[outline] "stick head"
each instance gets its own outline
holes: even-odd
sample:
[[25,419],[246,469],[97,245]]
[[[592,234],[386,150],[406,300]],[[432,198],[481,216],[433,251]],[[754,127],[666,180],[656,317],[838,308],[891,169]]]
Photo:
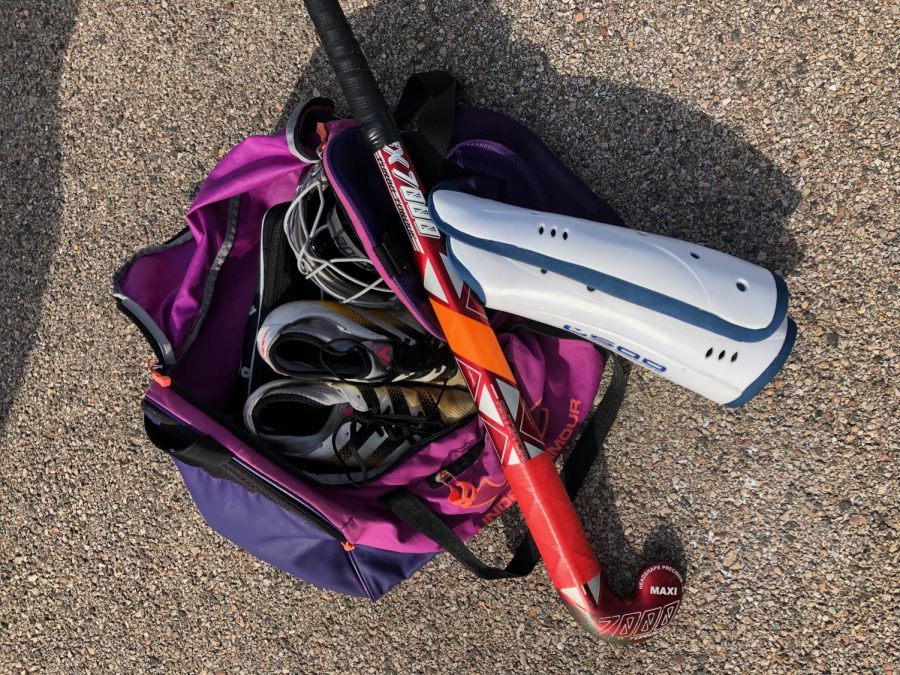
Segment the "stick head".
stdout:
[[569,588],[561,590],[561,597],[570,611],[586,630],[605,640],[623,643],[637,643],[651,638],[669,623],[675,615],[681,602],[683,591],[683,577],[669,562],[648,563],[642,568],[635,593],[626,599],[616,596],[608,587],[601,572],[589,582],[580,588]]

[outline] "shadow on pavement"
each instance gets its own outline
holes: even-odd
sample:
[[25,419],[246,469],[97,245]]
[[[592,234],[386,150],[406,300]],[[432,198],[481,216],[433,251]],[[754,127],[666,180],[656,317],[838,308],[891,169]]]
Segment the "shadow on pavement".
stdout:
[[49,269],[59,236],[62,201],[60,137],[57,120],[57,95],[64,53],[73,28],[77,11],[74,0],[39,2],[24,0],[6,0],[0,13],[0,381],[0,430],[5,421],[13,398],[23,376],[25,364],[39,322],[42,299]]
[[[657,92],[599,77],[574,77],[558,73],[538,45],[525,41],[512,41],[510,19],[489,2],[429,0],[428,6],[435,29],[430,35],[420,36],[410,19],[421,2],[380,2],[348,16],[389,102],[395,102],[407,77],[415,71],[449,69],[462,83],[465,104],[495,108],[530,126],[588,185],[620,211],[629,226],[707,245],[789,276],[803,257],[785,224],[801,198],[788,176],[732,129],[697,109]],[[283,122],[295,103],[316,93],[337,99],[339,110],[349,114],[322,51],[317,49],[283,110]]]

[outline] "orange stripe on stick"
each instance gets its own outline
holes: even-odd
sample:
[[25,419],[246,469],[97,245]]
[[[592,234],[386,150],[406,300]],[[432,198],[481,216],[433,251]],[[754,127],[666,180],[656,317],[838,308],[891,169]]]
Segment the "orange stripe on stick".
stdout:
[[491,327],[481,322],[463,315],[432,299],[431,303],[451,349],[454,353],[467,360],[511,381],[515,381],[505,356]]

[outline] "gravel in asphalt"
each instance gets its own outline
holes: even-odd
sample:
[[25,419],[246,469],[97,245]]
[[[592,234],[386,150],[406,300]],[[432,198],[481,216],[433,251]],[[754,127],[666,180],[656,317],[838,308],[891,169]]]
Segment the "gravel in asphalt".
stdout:
[[[173,235],[199,183],[229,147],[249,134],[274,132],[295,100],[338,92],[299,1],[131,2],[5,0],[0,21],[0,672],[497,673],[895,672],[897,656],[898,383],[898,28],[897,0],[774,0],[763,3],[514,1],[346,2],[352,23],[391,100],[413,71],[448,67],[462,80],[468,102],[499,109],[526,123],[635,227],[698,242],[757,262],[785,275],[800,338],[781,376],[743,410],[726,410],[644,372],[635,372],[623,412],[577,506],[616,586],[627,589],[638,560],[658,549],[679,553],[687,569],[687,599],[671,628],[647,645],[626,648],[597,644],[570,622],[541,567],[527,580],[481,583],[443,555],[375,604],[311,587],[256,560],[208,529],[169,461],[144,438],[138,407],[150,349],[116,310],[108,292],[110,274],[135,250]],[[478,536],[474,548],[497,563],[506,558],[516,519],[508,516]]]

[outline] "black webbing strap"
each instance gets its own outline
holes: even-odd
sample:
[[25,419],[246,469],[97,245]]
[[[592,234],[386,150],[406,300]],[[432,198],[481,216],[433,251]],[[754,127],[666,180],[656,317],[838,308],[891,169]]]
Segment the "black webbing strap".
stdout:
[[164,412],[152,405],[145,399],[141,405],[144,415],[144,427],[150,441],[158,448],[184,463],[204,469],[212,473],[229,462],[234,457],[230,451],[212,438],[194,433]]
[[393,513],[407,524],[434,541],[466,568],[480,578],[490,580],[521,576],[529,571],[518,573],[514,570],[492,567],[481,561],[452,530],[423,503],[420,498],[405,489],[398,489],[381,498],[390,508]]
[[419,123],[415,146],[409,148],[417,169],[427,188],[433,187],[438,178],[450,144],[454,123],[457,98],[458,82],[448,71],[433,71],[412,75],[408,80],[393,115],[399,127],[409,124],[419,113]]
[[612,369],[612,376],[608,387],[592,416],[590,428],[586,428],[564,464],[560,473],[570,499],[574,500],[585,480],[590,469],[596,460],[615,421],[624,399],[628,375],[617,358],[608,355],[606,365]]
[[[408,79],[394,113],[397,126],[402,127],[413,122],[418,114],[419,120],[415,143],[408,148],[417,169],[426,187],[431,188],[439,178],[451,139],[454,124],[458,83],[447,71],[433,71],[413,75]],[[374,253],[391,278],[395,279],[412,265],[412,254],[407,234],[400,228],[387,229],[381,240],[374,242]]]
[[[480,560],[447,524],[434,514],[418,496],[401,488],[381,498],[396,516],[415,529],[435,542],[467,569],[481,579],[491,580],[525,576],[533,570],[540,558],[530,533],[517,548],[511,562],[504,568],[493,567]],[[612,369],[612,377],[605,393],[586,424],[582,433],[565,462],[561,474],[568,496],[574,501],[614,422],[624,397],[627,375],[617,359],[609,357],[606,366]]]
[[233,458],[232,453],[215,440],[207,436],[203,436],[190,445],[182,449],[169,452],[172,457],[182,462],[205,470],[215,475],[216,470],[229,463]]

